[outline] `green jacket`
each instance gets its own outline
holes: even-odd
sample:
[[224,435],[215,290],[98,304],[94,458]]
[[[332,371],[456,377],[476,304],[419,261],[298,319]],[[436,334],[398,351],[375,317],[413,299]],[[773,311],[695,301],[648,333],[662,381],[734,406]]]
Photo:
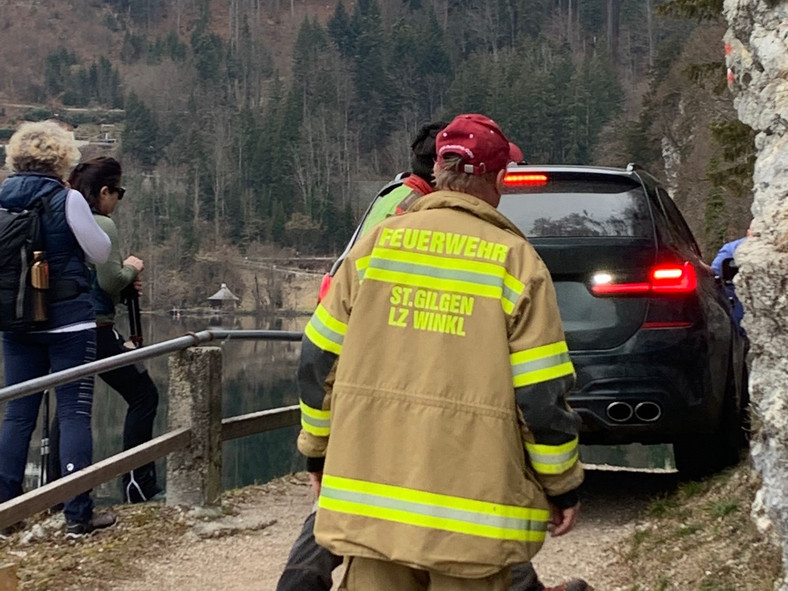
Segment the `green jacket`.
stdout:
[[337,554],[375,558],[468,578],[489,576],[508,565],[529,561],[542,545],[550,516],[546,494],[553,496],[573,491],[584,478],[576,444],[581,419],[566,405],[565,396],[574,380],[549,270],[516,227],[493,207],[467,194],[442,191],[420,197],[404,216],[391,217],[379,223],[354,246],[306,328],[299,371],[302,417],[299,448],[306,456],[326,458],[315,531],[318,542]]
[[120,292],[137,278],[137,269],[130,265],[124,265],[120,247],[120,242],[117,228],[114,222],[110,217],[94,213],[94,219],[111,240],[111,251],[107,262],[95,266],[97,283],[93,288],[92,293],[97,322],[114,322],[115,307],[120,301]]

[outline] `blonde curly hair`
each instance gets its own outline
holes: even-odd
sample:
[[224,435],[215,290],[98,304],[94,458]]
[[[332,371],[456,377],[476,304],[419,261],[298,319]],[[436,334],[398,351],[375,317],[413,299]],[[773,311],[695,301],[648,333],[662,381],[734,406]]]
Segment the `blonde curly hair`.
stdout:
[[45,174],[53,174],[62,179],[66,177],[71,169],[78,163],[81,155],[72,134],[63,129],[60,125],[52,121],[24,122],[11,137],[6,147],[6,165],[15,172],[35,172]]

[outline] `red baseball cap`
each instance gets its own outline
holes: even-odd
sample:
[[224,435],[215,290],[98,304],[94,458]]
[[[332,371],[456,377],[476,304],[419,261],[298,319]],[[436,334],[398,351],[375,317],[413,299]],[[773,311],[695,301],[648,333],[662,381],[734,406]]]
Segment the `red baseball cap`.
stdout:
[[523,159],[522,151],[507,139],[499,127],[492,119],[480,114],[462,114],[454,118],[436,137],[437,161],[442,164],[446,156],[453,155],[461,157],[463,162],[462,172],[477,175],[503,170],[511,160],[517,162]]
[[509,154],[509,158],[510,162],[519,163],[523,162],[525,158],[523,153],[520,148],[516,145],[510,141],[509,146],[510,149]]

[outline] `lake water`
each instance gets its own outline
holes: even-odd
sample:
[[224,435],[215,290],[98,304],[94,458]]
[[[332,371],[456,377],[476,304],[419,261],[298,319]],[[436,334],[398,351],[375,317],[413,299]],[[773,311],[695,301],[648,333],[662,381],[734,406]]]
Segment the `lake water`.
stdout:
[[[218,345],[223,348],[223,416],[228,417],[295,404],[299,401],[294,378],[301,344],[295,342],[269,342],[245,340],[231,340]],[[304,460],[296,451],[297,426],[223,442],[223,487],[229,489],[269,480],[304,468]],[[144,340],[146,344],[156,343],[210,328],[302,331],[309,318],[305,316],[284,318],[240,316],[171,318],[167,315],[143,315]],[[94,461],[98,461],[122,451],[122,427],[126,409],[124,400],[98,378],[95,387],[93,415]],[[671,469],[673,465],[671,450],[666,446],[580,446],[583,462],[641,468]],[[167,357],[163,356],[144,362],[160,393],[160,404],[153,435],[166,432],[168,378]],[[26,475],[27,487],[35,486],[39,478],[41,429],[39,424],[31,442]],[[120,484],[116,481],[102,485],[94,490],[94,496],[99,504],[118,502],[121,497]],[[163,458],[157,464],[161,484],[164,485],[165,465]],[[125,315],[120,314],[117,322],[122,333],[127,335]],[[51,407],[54,412],[54,394]]]

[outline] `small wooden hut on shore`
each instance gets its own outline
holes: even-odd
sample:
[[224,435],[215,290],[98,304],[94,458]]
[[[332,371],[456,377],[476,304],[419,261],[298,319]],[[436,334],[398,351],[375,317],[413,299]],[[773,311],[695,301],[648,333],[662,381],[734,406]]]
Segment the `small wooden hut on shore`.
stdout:
[[218,291],[208,298],[211,308],[221,310],[233,310],[237,308],[240,301],[240,299],[232,293],[225,283],[222,283],[220,288]]

